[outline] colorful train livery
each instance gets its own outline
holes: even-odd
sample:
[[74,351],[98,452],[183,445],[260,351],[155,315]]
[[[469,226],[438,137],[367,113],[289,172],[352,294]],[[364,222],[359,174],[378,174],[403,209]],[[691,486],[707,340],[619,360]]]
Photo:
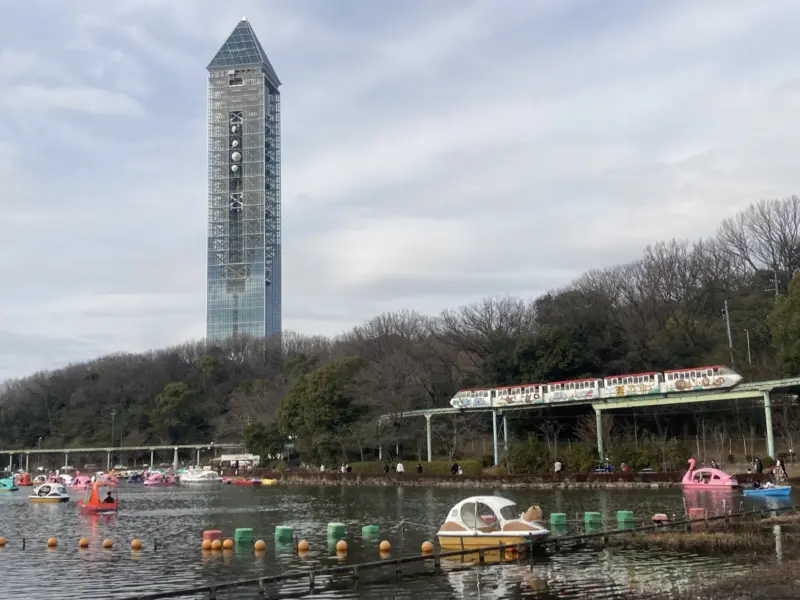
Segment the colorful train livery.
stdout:
[[657,394],[720,390],[733,387],[742,380],[742,376],[729,367],[716,365],[664,371],[605,376],[606,377],[544,383],[529,383],[491,388],[460,389],[449,403],[455,408],[484,408],[585,401]]

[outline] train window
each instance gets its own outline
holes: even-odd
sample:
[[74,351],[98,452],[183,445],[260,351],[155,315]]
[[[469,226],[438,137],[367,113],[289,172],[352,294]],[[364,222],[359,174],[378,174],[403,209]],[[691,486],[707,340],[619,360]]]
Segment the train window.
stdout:
[[491,397],[494,398],[496,394],[496,392],[497,391],[493,390],[491,392]]
[[707,377],[708,376],[712,376],[713,372],[712,373],[712,369],[708,369],[706,372]]

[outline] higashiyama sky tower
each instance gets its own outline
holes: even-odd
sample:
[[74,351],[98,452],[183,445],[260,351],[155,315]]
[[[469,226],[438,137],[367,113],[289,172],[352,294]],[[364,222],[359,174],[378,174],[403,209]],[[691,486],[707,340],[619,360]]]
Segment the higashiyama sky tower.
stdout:
[[208,66],[208,249],[207,272],[207,341],[214,342],[237,336],[261,337],[279,335],[281,331],[281,223],[280,82],[249,22],[243,17]]

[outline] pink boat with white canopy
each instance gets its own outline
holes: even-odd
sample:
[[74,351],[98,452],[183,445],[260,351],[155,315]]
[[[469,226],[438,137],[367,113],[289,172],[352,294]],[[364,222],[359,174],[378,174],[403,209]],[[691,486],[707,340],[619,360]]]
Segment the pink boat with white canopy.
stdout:
[[731,475],[715,468],[705,467],[695,469],[696,462],[693,458],[689,458],[689,468],[683,477],[682,484],[683,488],[701,489],[707,489],[711,488],[728,489],[738,487],[738,481]]

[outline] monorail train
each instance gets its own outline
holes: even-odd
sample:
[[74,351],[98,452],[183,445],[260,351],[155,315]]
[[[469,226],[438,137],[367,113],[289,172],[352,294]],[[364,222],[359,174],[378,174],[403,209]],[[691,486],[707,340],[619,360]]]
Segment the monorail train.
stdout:
[[742,376],[732,369],[725,366],[709,366],[656,372],[616,375],[606,377],[545,383],[530,383],[492,388],[476,388],[459,390],[449,403],[455,408],[498,408],[514,406],[568,402],[576,402],[615,398],[698,391],[713,391],[734,387],[742,380]]

